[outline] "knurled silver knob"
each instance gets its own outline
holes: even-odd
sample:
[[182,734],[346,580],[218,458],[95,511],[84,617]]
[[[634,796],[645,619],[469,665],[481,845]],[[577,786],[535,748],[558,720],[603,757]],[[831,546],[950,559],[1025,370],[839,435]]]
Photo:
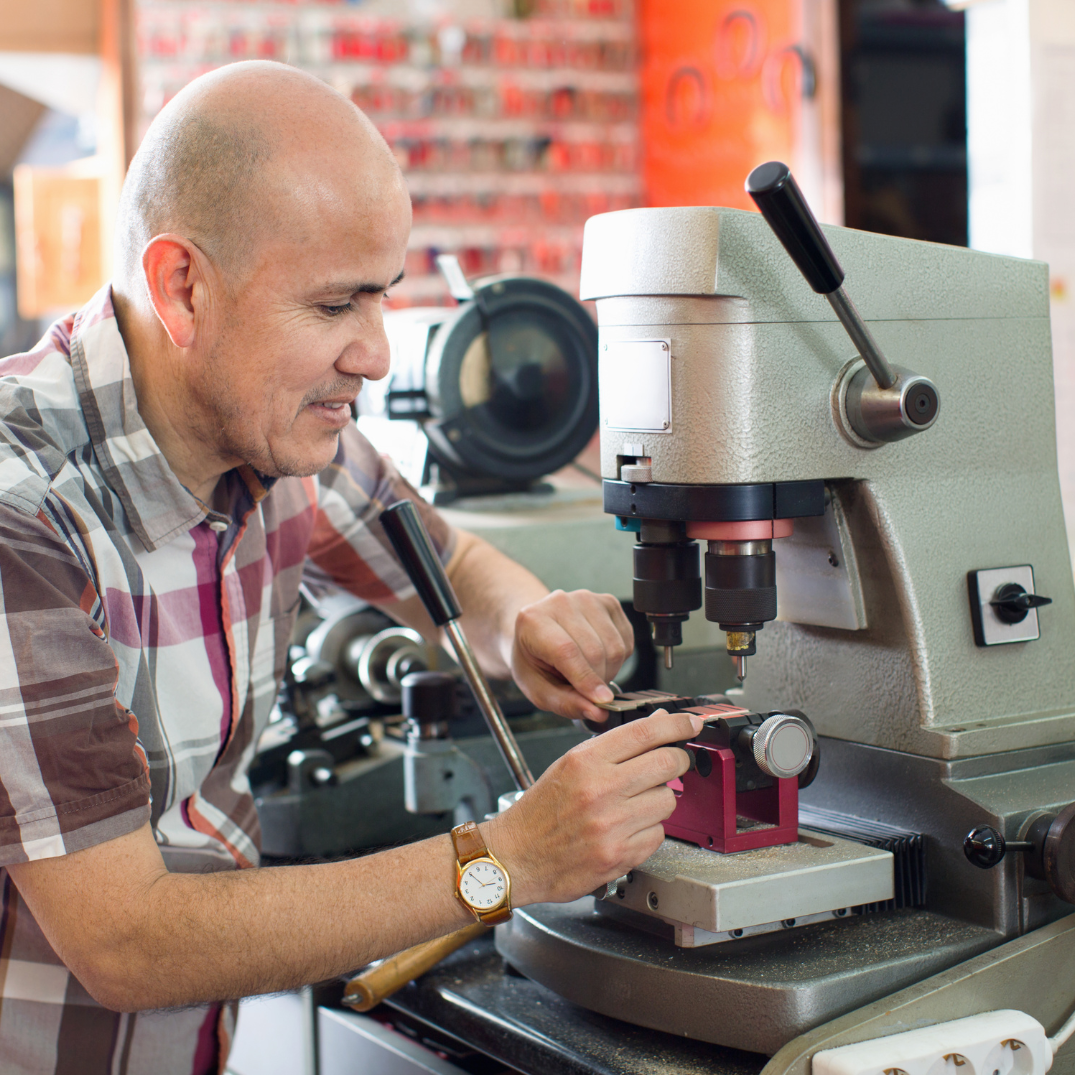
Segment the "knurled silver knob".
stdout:
[[768,775],[779,778],[796,777],[808,767],[813,753],[814,741],[809,726],[800,718],[786,714],[776,714],[767,718],[757,729],[752,738],[751,745],[754,758],[759,768]]

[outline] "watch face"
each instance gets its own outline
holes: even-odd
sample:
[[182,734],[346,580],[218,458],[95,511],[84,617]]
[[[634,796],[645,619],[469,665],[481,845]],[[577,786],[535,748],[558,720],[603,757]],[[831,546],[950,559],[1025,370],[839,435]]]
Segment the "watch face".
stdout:
[[479,859],[467,865],[462,872],[459,887],[460,894],[468,905],[479,911],[490,910],[503,902],[507,886],[507,880],[503,871],[490,861]]

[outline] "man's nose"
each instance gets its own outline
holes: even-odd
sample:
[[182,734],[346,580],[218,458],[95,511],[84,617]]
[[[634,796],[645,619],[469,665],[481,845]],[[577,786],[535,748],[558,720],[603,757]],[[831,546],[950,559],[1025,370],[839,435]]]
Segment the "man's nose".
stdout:
[[370,380],[380,380],[388,374],[390,368],[391,350],[385,330],[382,312],[379,305],[362,321],[358,332],[341,353],[335,364],[340,373],[358,375]]

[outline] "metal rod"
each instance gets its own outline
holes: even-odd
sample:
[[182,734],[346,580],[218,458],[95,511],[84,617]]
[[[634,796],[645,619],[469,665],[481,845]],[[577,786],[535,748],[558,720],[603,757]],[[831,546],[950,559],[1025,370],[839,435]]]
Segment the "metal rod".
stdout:
[[896,383],[897,377],[844,288],[842,286],[825,295],[876,382],[883,389],[888,389]]
[[735,654],[732,658],[738,680],[742,683],[745,679],[747,672],[747,655]]
[[451,620],[444,625],[458,660],[474,692],[476,700],[497,743],[503,758],[511,773],[519,790],[526,790],[534,783],[534,779],[524,758],[477,661],[462,629],[456,620]]
[[666,670],[671,670],[673,667],[673,647],[669,645],[663,646],[664,654],[664,666]]

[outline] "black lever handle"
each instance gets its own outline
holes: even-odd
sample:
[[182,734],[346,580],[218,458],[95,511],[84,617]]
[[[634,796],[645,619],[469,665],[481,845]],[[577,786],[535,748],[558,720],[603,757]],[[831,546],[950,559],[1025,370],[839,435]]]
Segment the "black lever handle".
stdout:
[[401,500],[383,510],[381,518],[385,531],[429,614],[438,627],[444,627],[485,719],[518,788],[523,791],[534,783],[533,777],[460,625],[456,621],[463,611],[414,503],[409,500]]
[[413,502],[405,498],[384,509],[381,515],[382,525],[425,607],[436,625],[442,627],[459,617],[462,611],[457,597]]
[[751,172],[746,181],[746,190],[815,293],[828,295],[842,286],[845,274],[787,165],[775,161],[760,165]]
[[[845,274],[787,165],[775,161],[759,165],[748,176],[745,187],[764,218],[814,291],[825,296],[850,337],[878,387],[884,392],[895,387],[899,378],[881,351],[869,329],[842,286]],[[935,419],[939,403],[935,387],[928,381],[928,392],[920,387],[927,380],[913,375],[901,388],[885,397],[874,407],[880,414],[860,416],[858,421],[849,413],[852,425],[864,439],[879,441],[898,439],[927,427]],[[913,381],[914,394],[923,398],[920,407],[907,397]]]

